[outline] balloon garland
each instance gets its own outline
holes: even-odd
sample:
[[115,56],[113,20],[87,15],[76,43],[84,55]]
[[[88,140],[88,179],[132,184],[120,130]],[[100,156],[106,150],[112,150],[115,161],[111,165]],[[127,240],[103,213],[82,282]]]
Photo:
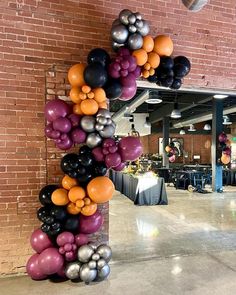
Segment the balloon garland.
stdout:
[[223,131],[219,136],[218,139],[219,140],[218,151],[219,156],[218,160],[218,164],[223,165],[227,165],[230,163],[231,159],[231,143],[227,136]]
[[140,76],[165,87],[177,89],[182,85],[181,79],[189,73],[191,65],[187,57],[178,57],[174,59],[170,57],[173,51],[173,43],[170,37],[162,35],[152,38],[149,34],[149,25],[139,12],[134,13],[127,9],[120,11],[119,18],[113,22],[111,32],[113,49],[117,52],[115,57],[111,59],[108,53],[102,48],[91,49],[87,57],[87,64],[75,64],[68,70],[68,80],[71,86],[69,95],[71,103],[56,99],[49,101],[45,106],[45,116],[47,123],[45,130],[45,135],[54,141],[57,148],[66,151],[76,144],[81,145],[78,153],[68,153],[61,159],[61,169],[65,174],[60,185],[47,185],[40,190],[39,199],[42,206],[37,212],[38,219],[42,222],[41,227],[32,233],[30,241],[32,248],[36,253],[29,258],[26,267],[27,273],[35,280],[41,280],[55,274],[72,280],[80,279],[86,283],[96,280],[103,280],[110,274],[110,268],[108,263],[111,258],[111,248],[106,245],[99,245],[90,242],[91,236],[103,226],[104,218],[100,212],[98,205],[107,202],[112,198],[114,191],[114,184],[106,175],[108,169],[120,171],[124,168],[127,161],[135,161],[142,153],[142,146],[139,137],[130,136],[122,138],[119,142],[114,139],[115,130],[116,126],[108,109],[108,100],[120,99],[126,101],[134,97],[137,89],[136,81]]

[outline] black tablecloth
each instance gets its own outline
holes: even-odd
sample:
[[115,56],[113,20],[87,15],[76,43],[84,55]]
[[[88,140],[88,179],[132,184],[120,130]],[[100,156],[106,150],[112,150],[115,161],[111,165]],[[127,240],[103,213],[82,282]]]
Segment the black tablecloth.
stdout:
[[111,178],[115,185],[116,190],[118,190],[125,195],[134,202],[135,205],[167,205],[168,203],[164,179],[159,177],[141,176],[134,177],[134,175],[117,172],[111,170],[110,174],[110,178]]

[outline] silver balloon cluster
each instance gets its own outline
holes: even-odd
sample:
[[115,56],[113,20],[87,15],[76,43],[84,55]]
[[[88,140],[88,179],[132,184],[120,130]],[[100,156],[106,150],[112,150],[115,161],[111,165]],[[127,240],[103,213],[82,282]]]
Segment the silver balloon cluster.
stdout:
[[97,247],[95,244],[90,243],[82,246],[78,249],[78,261],[68,263],[65,269],[65,273],[66,277],[72,280],[79,279],[83,280],[87,284],[95,280],[101,281],[107,278],[110,272],[110,268],[108,264],[111,258],[112,254],[111,248],[107,244],[103,244]]
[[141,48],[143,44],[143,37],[147,35],[150,30],[148,22],[146,20],[142,19],[142,15],[138,12],[134,13],[128,9],[124,9],[119,13],[119,18],[114,21],[112,25],[111,33],[112,41],[113,39],[112,46],[114,50],[116,50],[125,45],[132,50],[136,50]]
[[97,113],[96,116],[83,116],[81,120],[81,127],[85,132],[89,133],[86,140],[86,145],[91,148],[93,148],[99,146],[102,142],[102,138],[110,138],[114,136],[116,126],[114,122],[111,118],[111,114],[108,110],[100,108]]

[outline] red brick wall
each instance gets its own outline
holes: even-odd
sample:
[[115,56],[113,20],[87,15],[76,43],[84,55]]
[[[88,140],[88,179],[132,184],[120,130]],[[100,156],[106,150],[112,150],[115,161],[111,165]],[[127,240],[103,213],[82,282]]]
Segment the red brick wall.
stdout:
[[142,12],[147,20],[151,21],[153,35],[160,33],[170,34],[175,42],[175,55],[182,54],[189,56],[192,61],[192,72],[184,83],[194,86],[213,87],[229,89],[235,88],[236,82],[236,25],[234,21],[236,4],[234,0],[214,1],[199,13],[188,13],[180,1],[172,0],[167,1],[161,0],[120,1],[88,0],[73,1],[51,0],[22,0],[10,1],[2,0],[0,6],[0,82],[1,86],[0,99],[0,130],[1,134],[0,143],[1,170],[0,219],[0,229],[1,233],[0,250],[1,274],[11,273],[18,273],[24,271],[25,261],[31,251],[28,242],[28,238],[33,228],[38,225],[35,215],[35,211],[38,205],[37,196],[39,190],[47,181],[55,180],[51,163],[57,162],[49,160],[52,155],[46,148],[46,142],[43,132],[44,125],[43,110],[46,93],[45,83],[46,71],[54,65],[66,65],[85,60],[86,53],[93,47],[102,46],[109,49],[109,29],[112,22],[120,10],[126,7]]

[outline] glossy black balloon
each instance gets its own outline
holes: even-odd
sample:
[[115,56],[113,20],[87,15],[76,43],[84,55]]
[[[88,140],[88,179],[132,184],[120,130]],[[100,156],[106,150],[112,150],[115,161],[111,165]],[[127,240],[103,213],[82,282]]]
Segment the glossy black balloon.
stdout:
[[52,225],[55,221],[54,217],[50,216],[47,216],[45,219],[45,223],[49,225]]
[[65,220],[67,216],[67,212],[65,208],[60,206],[53,206],[51,210],[50,211],[50,215],[55,218],[55,219],[59,221],[63,221]]
[[39,200],[40,202],[43,206],[46,205],[52,204],[51,197],[52,193],[59,187],[56,185],[48,185],[44,187],[40,190],[39,195]]
[[78,232],[79,224],[79,220],[78,216],[70,216],[72,217],[68,217],[64,224],[64,230],[74,232]]
[[78,159],[78,155],[74,153],[71,153],[66,155],[62,158],[61,163],[61,168],[64,173],[68,174],[68,172],[72,171],[78,167],[79,163]]
[[94,158],[93,158],[92,154],[85,154],[85,153],[81,155],[80,154],[78,158],[80,163],[81,163],[81,165],[85,167],[92,166],[94,162]]
[[48,208],[44,207],[42,207],[38,209],[37,212],[37,217],[40,221],[44,222],[47,217],[48,217],[50,213]]
[[184,65],[180,64],[178,64],[174,66],[174,70],[175,78],[180,79],[181,79],[187,75],[189,71],[188,72],[188,68]]
[[174,65],[174,61],[171,57],[163,56],[165,57],[161,57],[160,62],[160,67],[162,67],[164,69],[172,69]]
[[78,175],[77,180],[79,181],[80,185],[86,184],[93,178],[93,174],[89,172],[84,173],[86,174],[82,174]]
[[83,145],[85,146],[80,147],[79,152],[80,156],[82,154],[91,154],[92,152],[92,151],[87,145]]
[[164,79],[160,79],[161,85],[161,86],[169,88],[170,87],[171,87],[174,81],[174,78],[172,77],[168,77]]
[[184,66],[186,70],[186,74],[184,75],[186,75],[190,72],[191,68],[191,63],[189,59],[187,57],[183,56],[178,56],[174,58],[174,64],[175,66],[180,65]]
[[174,75],[174,71],[170,69],[164,69],[162,68],[158,70],[157,73],[158,78],[162,79],[166,79],[170,77],[173,77]]
[[99,87],[103,87],[106,83],[108,78],[108,75],[106,69],[99,63],[92,63],[85,68],[84,73],[84,79],[87,85],[88,85],[93,88]]
[[112,79],[108,81],[104,88],[104,89],[106,93],[106,97],[111,100],[113,100],[117,99],[121,96],[122,92],[122,87],[119,81],[115,79]]
[[104,176],[107,172],[107,168],[105,164],[106,163],[101,162],[99,163],[97,162],[94,167],[94,174],[95,178],[97,176]]
[[178,90],[182,85],[182,80],[180,79],[175,79],[172,85],[171,86],[172,89]]
[[158,79],[156,75],[156,74],[153,75],[148,77],[147,80],[151,83],[157,83]]
[[50,231],[51,227],[51,226],[44,223],[44,224],[41,225],[41,230],[46,233],[48,233]]
[[77,178],[79,174],[77,171],[73,170],[74,171],[66,172],[68,173],[66,174],[72,178]]
[[101,48],[94,48],[96,49],[92,49],[89,53],[87,59],[88,64],[96,63],[100,63],[103,67],[106,67],[108,65],[110,61],[110,57],[106,50],[105,50]]

